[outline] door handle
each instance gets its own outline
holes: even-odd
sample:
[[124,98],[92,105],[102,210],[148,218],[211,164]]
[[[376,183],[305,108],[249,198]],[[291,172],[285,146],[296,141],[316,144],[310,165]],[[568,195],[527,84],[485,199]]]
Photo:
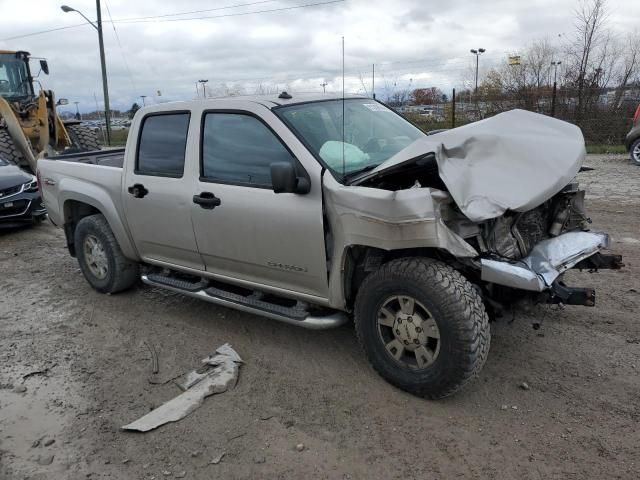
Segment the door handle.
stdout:
[[128,187],[128,192],[136,198],[142,198],[148,194],[149,192],[144,186],[144,185],[138,183]]
[[193,196],[193,203],[200,205],[201,208],[206,209],[212,209],[216,207],[221,205],[221,200],[212,193],[210,192],[202,192],[201,194]]

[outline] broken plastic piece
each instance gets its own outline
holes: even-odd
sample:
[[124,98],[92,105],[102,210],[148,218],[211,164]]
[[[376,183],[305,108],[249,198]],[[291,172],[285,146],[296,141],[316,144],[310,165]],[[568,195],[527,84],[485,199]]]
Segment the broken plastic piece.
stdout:
[[180,387],[186,391],[135,421],[122,427],[125,430],[131,430],[144,432],[149,431],[169,422],[173,422],[182,419],[198,408],[206,397],[215,394],[224,392],[230,388],[234,388],[237,382],[239,368],[239,364],[243,363],[236,351],[229,344],[225,344],[217,349],[215,355],[206,358],[201,362],[208,367],[204,372],[200,369],[189,373]]

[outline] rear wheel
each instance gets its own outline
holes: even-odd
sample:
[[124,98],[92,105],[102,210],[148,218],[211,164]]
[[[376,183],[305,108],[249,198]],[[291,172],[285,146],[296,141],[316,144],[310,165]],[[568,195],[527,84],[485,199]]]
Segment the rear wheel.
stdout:
[[389,262],[365,279],[358,292],[355,307],[355,324],[359,340],[373,368],[388,381],[402,389],[418,395],[436,399],[448,396],[456,392],[480,371],[486,360],[490,344],[489,320],[477,290],[458,272],[444,263],[429,258],[404,258]]
[[630,150],[630,157],[633,163],[640,166],[640,138],[639,138],[631,145]]
[[0,157],[16,165],[20,165],[24,164],[24,158],[20,151],[16,147],[14,143],[12,138],[9,133],[7,129],[0,129]]
[[73,147],[81,151],[91,151],[100,149],[100,144],[99,144],[96,132],[84,125],[78,124],[72,124],[70,125],[66,125],[65,127],[73,143]]
[[103,293],[115,293],[129,288],[135,284],[139,277],[139,265],[124,256],[106,220],[103,215],[99,214],[82,218],[76,227],[74,235],[74,242],[79,265],[85,277],[91,286],[96,290]]

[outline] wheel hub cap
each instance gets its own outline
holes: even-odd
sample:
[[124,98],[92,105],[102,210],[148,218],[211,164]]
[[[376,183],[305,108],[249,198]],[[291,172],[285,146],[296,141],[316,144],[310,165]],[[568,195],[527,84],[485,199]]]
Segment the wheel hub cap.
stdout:
[[402,313],[399,313],[396,317],[393,331],[395,338],[404,344],[406,349],[410,350],[414,350],[420,345],[426,344],[427,338],[423,325],[423,320],[418,314],[410,315]]
[[108,271],[108,262],[106,253],[102,244],[94,235],[89,235],[85,238],[83,246],[85,261],[89,269],[94,276],[99,279],[103,279],[106,278]]
[[426,307],[410,296],[394,296],[387,299],[383,304],[378,313],[378,332],[388,354],[392,356],[395,361],[411,368],[421,369],[428,366],[435,361],[439,352],[440,342],[440,334],[437,324]]

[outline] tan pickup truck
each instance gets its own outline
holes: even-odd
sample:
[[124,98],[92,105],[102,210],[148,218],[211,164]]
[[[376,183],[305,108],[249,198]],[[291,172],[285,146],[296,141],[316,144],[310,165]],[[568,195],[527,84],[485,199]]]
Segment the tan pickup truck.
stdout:
[[620,268],[621,257],[599,252],[608,246],[608,235],[592,232],[583,206],[584,194],[575,181],[585,155],[583,136],[577,127],[545,116],[517,110],[449,131],[428,135],[382,104],[368,98],[290,95],[284,92],[274,97],[216,99],[149,106],[136,113],[125,149],[68,155],[39,161],[38,176],[50,219],[65,230],[69,252],[76,257],[87,280],[99,292],[112,293],[132,287],[139,279],[148,284],[303,327],[316,329],[334,327],[353,317],[358,338],[371,364],[388,382],[416,394],[437,399],[454,393],[480,371],[490,349],[490,320],[515,303],[527,301],[594,306],[594,289],[567,286],[561,276],[568,268]]

